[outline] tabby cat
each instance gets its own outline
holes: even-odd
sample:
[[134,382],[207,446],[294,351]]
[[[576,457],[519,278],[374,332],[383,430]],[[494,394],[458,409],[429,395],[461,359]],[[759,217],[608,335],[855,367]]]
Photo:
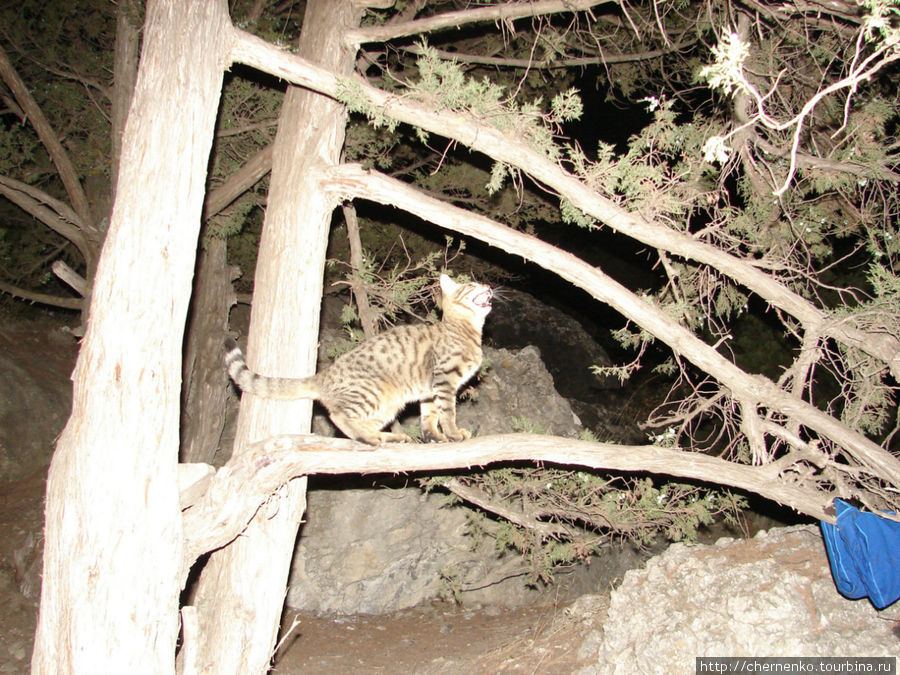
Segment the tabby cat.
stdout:
[[333,423],[347,436],[373,445],[393,441],[412,441],[408,435],[381,431],[408,402],[420,401],[421,426],[426,440],[459,441],[470,437],[468,430],[456,427],[456,392],[479,369],[482,359],[481,339],[484,321],[491,308],[492,288],[480,283],[459,284],[443,273],[440,278],[442,296],[442,321],[438,323],[396,327],[375,336],[340,357],[322,372],[307,378],[279,378],[262,376],[250,371],[236,342],[230,338],[226,341],[228,373],[242,391],[273,399],[317,398],[326,408]]

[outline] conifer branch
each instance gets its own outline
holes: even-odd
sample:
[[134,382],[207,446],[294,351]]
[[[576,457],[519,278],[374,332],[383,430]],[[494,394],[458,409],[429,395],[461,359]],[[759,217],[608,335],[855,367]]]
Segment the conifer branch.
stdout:
[[602,222],[614,230],[652,247],[710,266],[755,293],[772,306],[794,317],[805,326],[819,326],[824,335],[862,350],[887,364],[894,376],[900,379],[900,341],[893,335],[862,330],[846,321],[833,321],[819,308],[755,265],[688,234],[630,212],[599,193],[585,182],[522,141],[466,114],[453,111],[436,111],[414,100],[383,91],[356,77],[350,85],[341,82],[329,72],[240,30],[235,30],[232,59],[336,98],[352,88],[352,94],[365,101],[364,107],[386,124],[388,120],[397,120],[458,141],[499,161],[521,169],[545,186],[566,197],[576,208]]

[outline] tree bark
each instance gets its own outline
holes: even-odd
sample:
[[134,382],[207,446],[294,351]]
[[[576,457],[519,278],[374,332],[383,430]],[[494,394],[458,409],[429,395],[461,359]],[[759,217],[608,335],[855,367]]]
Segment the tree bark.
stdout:
[[226,334],[229,309],[236,301],[231,281],[236,273],[226,264],[226,241],[213,237],[199,254],[186,334],[183,367],[181,440],[180,458],[183,463],[211,463],[217,450],[225,423],[225,410],[228,388],[228,378],[222,367],[221,350]]
[[32,667],[34,673],[84,672],[95,673],[171,672],[178,628],[179,571],[183,537],[177,486],[177,465],[182,338],[190,291],[205,181],[230,30],[225,0],[209,2],[148,1],[140,71],[123,144],[118,194],[97,270],[87,331],[74,373],[73,412],[57,446],[48,477],[43,585]]
[[115,196],[117,179],[121,157],[122,137],[131,103],[137,74],[140,37],[139,20],[140,9],[138,0],[119,0],[116,18],[116,34],[113,73],[113,87],[111,101],[111,194]]
[[[322,170],[339,162],[346,121],[342,106],[328,98],[304,89],[290,88],[286,96],[273,150],[271,184],[255,279],[253,312],[247,351],[248,362],[259,371],[298,377],[314,371],[327,237],[335,202],[316,188]],[[212,555],[201,575],[196,600],[201,631],[197,654],[200,669],[214,665],[218,673],[257,673],[266,671],[276,637],[297,528],[305,506],[305,479],[287,484],[273,496],[239,539]],[[343,43],[344,31],[357,26],[362,13],[348,0],[313,0],[307,4],[298,52],[337,73],[351,73],[355,52]],[[311,411],[310,401],[276,402],[244,396],[234,446],[238,457],[251,442],[271,435],[308,428]]]

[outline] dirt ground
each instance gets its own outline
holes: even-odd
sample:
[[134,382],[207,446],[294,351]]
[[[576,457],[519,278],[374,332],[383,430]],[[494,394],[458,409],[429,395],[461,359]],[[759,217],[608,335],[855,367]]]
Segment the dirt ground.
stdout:
[[294,641],[288,639],[276,658],[274,672],[295,675],[302,673],[418,673],[427,674],[450,673],[570,673],[579,669],[578,650],[588,629],[587,625],[551,606],[499,610],[495,608],[464,609],[438,604],[432,606],[414,608],[383,616],[361,616],[322,618],[298,615]]

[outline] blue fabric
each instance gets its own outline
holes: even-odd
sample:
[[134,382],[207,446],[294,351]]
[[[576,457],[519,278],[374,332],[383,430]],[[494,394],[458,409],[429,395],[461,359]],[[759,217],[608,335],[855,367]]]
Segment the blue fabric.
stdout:
[[856,599],[868,596],[875,607],[881,609],[900,599],[900,522],[892,521],[870,512],[863,512],[841,500],[835,499],[836,526],[822,521],[821,525],[832,572],[837,588],[845,597]]

